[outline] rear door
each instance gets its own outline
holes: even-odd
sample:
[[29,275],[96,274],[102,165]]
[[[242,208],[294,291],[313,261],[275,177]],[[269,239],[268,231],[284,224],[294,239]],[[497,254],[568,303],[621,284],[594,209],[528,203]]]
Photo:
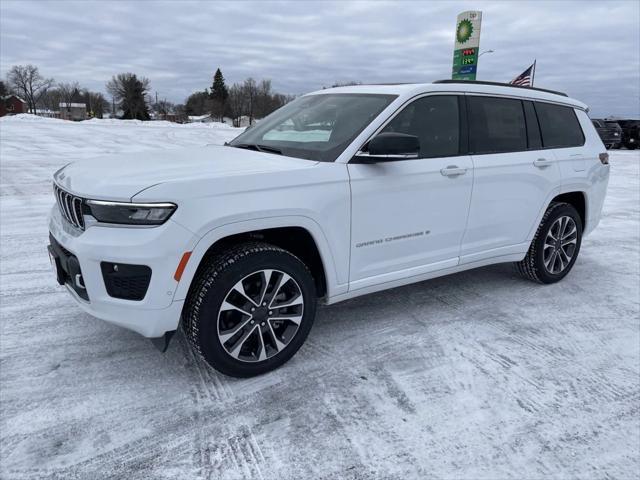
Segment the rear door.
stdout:
[[586,168],[589,160],[597,160],[597,153],[589,158],[589,153],[583,147],[585,143],[585,137],[573,107],[559,105],[537,101],[535,107],[541,128],[542,138],[544,149],[551,150],[560,166],[564,178],[570,177],[572,172],[583,172]]
[[457,265],[460,245],[465,227],[471,195],[473,171],[471,159],[466,153],[466,136],[461,133],[461,125],[464,120],[464,97],[456,95],[429,95],[415,100],[402,109],[384,128],[381,132],[397,132],[418,136],[421,145],[420,158],[372,164],[359,164],[352,161],[348,165],[352,195],[352,238],[350,272],[350,291],[427,272]]
[[539,126],[532,102],[514,98],[470,94],[466,96],[469,119],[469,149],[473,159],[474,171],[474,183],[468,223],[461,250],[461,263],[468,263],[490,257],[520,252],[540,211],[552,192],[560,190],[560,170],[552,151],[542,150]]

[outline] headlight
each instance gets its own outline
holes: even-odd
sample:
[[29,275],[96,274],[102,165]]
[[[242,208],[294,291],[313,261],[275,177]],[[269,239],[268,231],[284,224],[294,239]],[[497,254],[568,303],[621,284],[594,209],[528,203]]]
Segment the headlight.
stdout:
[[99,222],[112,224],[135,225],[161,225],[170,217],[177,208],[176,204],[170,203],[137,203],[115,202],[96,200],[87,200],[86,205],[89,211],[87,212],[95,218]]

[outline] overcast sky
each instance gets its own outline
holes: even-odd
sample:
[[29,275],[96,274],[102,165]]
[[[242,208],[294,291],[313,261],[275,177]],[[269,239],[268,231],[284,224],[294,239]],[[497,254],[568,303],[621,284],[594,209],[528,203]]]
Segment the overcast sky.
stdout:
[[301,94],[340,81],[381,82],[428,81],[450,77],[456,15],[465,10],[482,10],[483,16],[480,50],[496,50],[480,58],[478,80],[509,81],[537,59],[536,86],[562,90],[590,105],[593,117],[611,114],[640,117],[640,14],[638,1],[526,2],[522,1],[480,2],[413,1],[409,2],[282,2],[120,1],[80,2],[0,0],[0,74],[4,77],[12,64],[36,64],[44,75],[60,81],[78,81],[85,87],[103,92],[105,83],[115,73],[130,71],[149,78],[159,97],[182,103],[188,94],[210,86],[215,69],[219,66],[229,84],[249,77],[272,79],[274,89],[282,93]]

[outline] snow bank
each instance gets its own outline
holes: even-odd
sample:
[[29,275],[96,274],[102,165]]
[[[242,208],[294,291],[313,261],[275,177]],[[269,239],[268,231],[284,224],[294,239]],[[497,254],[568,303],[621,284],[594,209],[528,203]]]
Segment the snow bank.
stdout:
[[219,375],[198,359],[180,333],[163,356],[145,338],[87,316],[55,282],[46,253],[48,234],[46,216],[54,201],[51,191],[51,173],[66,163],[108,153],[222,143],[242,131],[217,124],[176,125],[157,122],[92,121],[76,123],[20,115],[0,120],[0,403],[0,477],[14,480],[39,478],[283,479],[472,478],[636,478],[639,467],[640,329],[639,152],[611,151],[611,181],[600,226],[585,241],[573,271],[560,284],[543,286],[517,278],[510,265],[497,265],[375,294],[320,309],[308,341],[291,361],[276,371],[256,378],[239,380]]

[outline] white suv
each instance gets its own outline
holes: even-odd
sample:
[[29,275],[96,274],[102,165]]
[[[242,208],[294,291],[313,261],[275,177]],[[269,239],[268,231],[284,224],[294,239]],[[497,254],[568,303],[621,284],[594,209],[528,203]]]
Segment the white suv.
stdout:
[[578,255],[583,235],[593,230],[599,222],[609,176],[608,156],[583,104],[560,93],[491,83],[442,81],[431,84],[353,86],[323,90],[300,97],[248,129],[228,145],[100,158],[67,165],[53,175],[57,205],[51,210],[49,250],[59,278],[84,311],[153,339],[163,351],[180,324],[195,349],[216,369],[232,376],[252,376],[276,368],[294,355],[306,338],[314,320],[317,298],[325,304],[494,263],[514,261],[523,276],[542,283],[555,283],[570,271]]

